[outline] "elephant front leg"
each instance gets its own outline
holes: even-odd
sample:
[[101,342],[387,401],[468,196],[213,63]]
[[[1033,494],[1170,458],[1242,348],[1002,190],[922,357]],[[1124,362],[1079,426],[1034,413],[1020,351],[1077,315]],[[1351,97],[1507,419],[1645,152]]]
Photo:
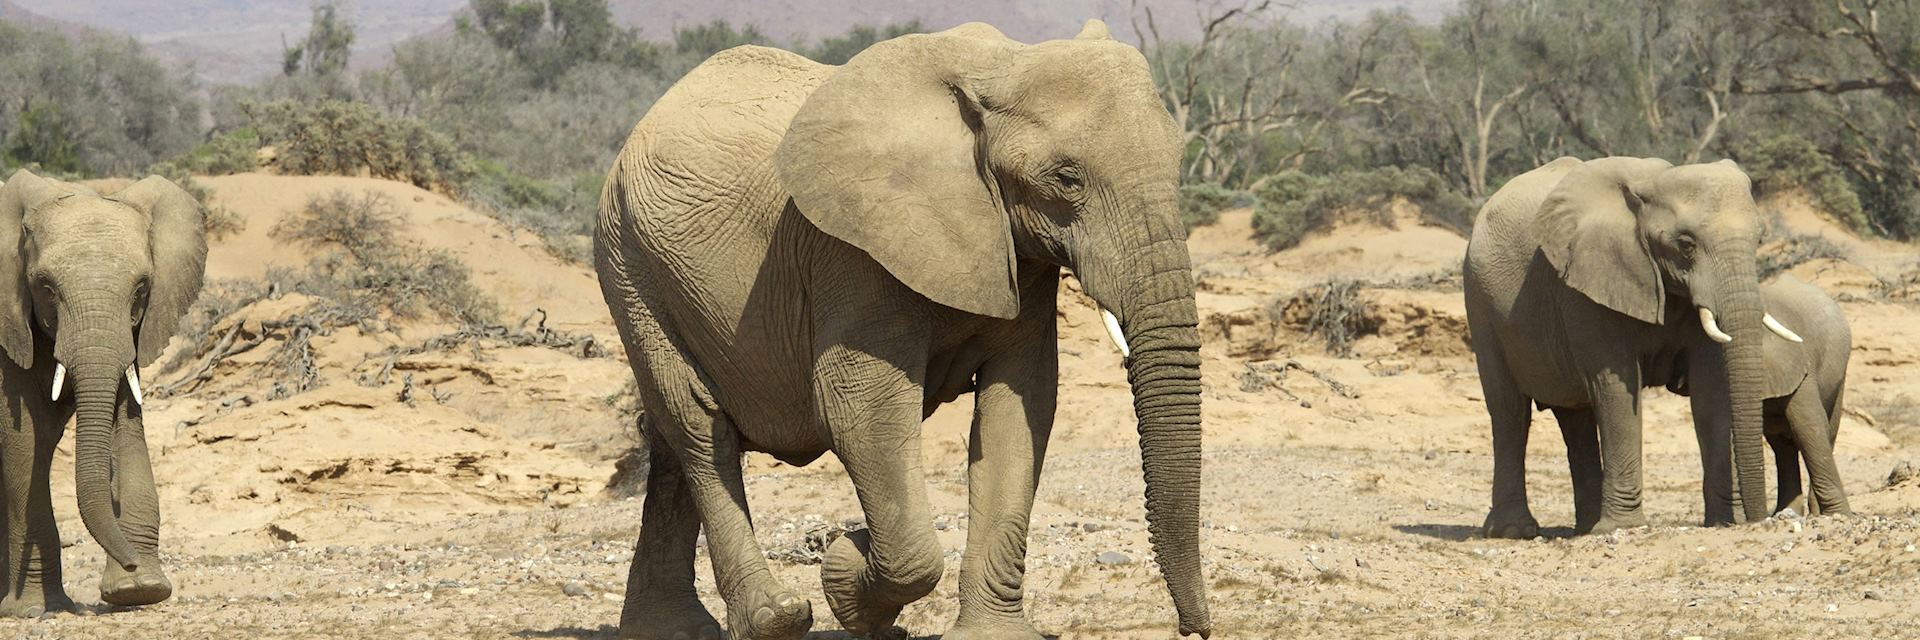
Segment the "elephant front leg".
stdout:
[[1638,392],[1639,382],[1637,375],[1625,376],[1604,372],[1592,378],[1591,385],[1595,416],[1600,437],[1600,451],[1602,459],[1602,494],[1601,515],[1591,532],[1603,534],[1620,529],[1647,525],[1647,519],[1642,508],[1642,431]]
[[832,347],[816,369],[816,400],[834,437],[834,451],[846,468],[866,518],[867,530],[851,532],[831,544],[821,564],[821,583],[831,609],[845,629],[855,634],[889,633],[902,607],[932,592],[944,572],[943,552],[933,532],[921,458],[920,432],[924,398],[919,384],[894,365],[867,350]]
[[73,610],[74,604],[64,591],[60,555],[61,547],[50,496],[50,472],[53,454],[65,424],[48,418],[37,420],[18,413],[9,415],[0,408],[0,418],[5,418],[5,432],[0,434],[0,500],[5,505],[4,548],[7,557],[0,559],[0,566],[4,566],[5,592],[0,598],[0,617],[36,617],[49,612]]
[[956,624],[942,637],[957,640],[984,638],[1034,640],[1042,638],[1024,612],[1023,586],[1030,517],[1055,412],[1057,385],[1057,353],[1050,333],[1035,345],[1013,350],[1016,357],[990,361],[980,370],[975,417],[970,436],[968,479],[969,512],[967,545],[959,576],[960,607]]
[[122,398],[118,427],[114,435],[115,486],[120,513],[119,521],[123,534],[136,550],[140,560],[136,570],[129,572],[114,562],[107,562],[100,584],[102,601],[119,606],[140,606],[158,603],[170,598],[172,585],[163,570],[158,551],[158,535],[160,516],[157,493],[140,408],[124,399],[131,398],[123,383]]

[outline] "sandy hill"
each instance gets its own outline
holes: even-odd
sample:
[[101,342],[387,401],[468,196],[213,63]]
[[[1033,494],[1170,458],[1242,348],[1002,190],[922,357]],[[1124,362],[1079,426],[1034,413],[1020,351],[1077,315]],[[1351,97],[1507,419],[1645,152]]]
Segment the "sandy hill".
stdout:
[[[1573,515],[1564,452],[1550,414],[1536,414],[1528,471],[1533,508],[1551,535],[1538,541],[1484,541],[1474,533],[1485,514],[1491,463],[1484,411],[1455,278],[1465,239],[1423,224],[1400,206],[1391,226],[1343,223],[1274,254],[1252,241],[1248,211],[1230,212],[1189,239],[1200,289],[1206,451],[1204,537],[1218,637],[1380,637],[1581,636],[1603,619],[1610,632],[1633,637],[1909,637],[1919,634],[1920,484],[1920,385],[1911,374],[1920,344],[1920,300],[1881,284],[1915,273],[1910,246],[1836,236],[1856,253],[1798,264],[1791,271],[1841,296],[1857,338],[1838,454],[1855,517],[1779,519],[1729,530],[1700,530],[1699,466],[1685,400],[1650,390],[1645,399],[1646,500],[1651,528],[1566,539]],[[632,435],[618,408],[628,376],[588,269],[554,259],[536,241],[438,195],[393,182],[356,178],[242,175],[205,179],[217,203],[243,215],[246,230],[214,245],[208,271],[227,282],[304,264],[313,257],[276,242],[269,230],[312,198],[338,189],[383,193],[407,214],[402,241],[454,253],[503,309],[505,332],[534,307],[548,310],[548,326],[597,337],[607,356],[493,334],[434,341],[457,328],[419,320],[306,334],[290,323],[325,303],[291,291],[240,305],[204,332],[259,346],[225,359],[202,380],[190,365],[153,376],[147,424],[166,518],[162,541],[179,594],[161,607],[43,620],[56,636],[613,638],[642,502],[601,491]],[[1149,554],[1130,397],[1120,357],[1105,340],[1096,311],[1069,278],[1061,299],[1061,399],[1026,558],[1028,608],[1040,629],[1072,638],[1168,638],[1173,613]],[[779,581],[812,599],[820,638],[840,638],[816,583],[821,544],[860,519],[852,490],[832,456],[801,469],[749,454],[747,486],[759,540]],[[968,534],[966,472],[971,399],[963,396],[926,422],[921,453],[948,573],[932,596],[909,607],[900,622],[920,637],[945,629],[955,614],[958,559]],[[54,485],[67,550],[69,592],[91,602],[102,556],[73,517],[69,454],[62,452]],[[1308,321],[1333,301],[1350,313],[1349,356],[1336,356]],[[309,358],[318,380],[306,392],[283,394],[290,359]],[[703,558],[699,586],[708,607],[722,611]],[[1787,214],[1787,224],[1819,233],[1819,219]],[[1348,282],[1345,296],[1327,296],[1328,281]]]

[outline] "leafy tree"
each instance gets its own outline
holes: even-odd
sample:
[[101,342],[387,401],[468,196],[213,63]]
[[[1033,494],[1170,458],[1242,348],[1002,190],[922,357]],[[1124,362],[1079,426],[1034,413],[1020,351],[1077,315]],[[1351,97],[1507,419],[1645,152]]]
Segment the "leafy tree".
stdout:
[[33,164],[45,171],[60,174],[86,174],[87,167],[80,157],[73,140],[73,133],[66,117],[57,106],[39,104],[30,106],[19,114],[19,120],[0,156],[6,165],[18,166]]
[[346,70],[355,36],[352,24],[341,16],[341,8],[336,0],[326,0],[314,4],[309,32],[304,40],[284,50],[282,67],[283,75],[291,77],[304,73],[315,76],[327,77],[338,76]]
[[706,24],[674,29],[675,52],[685,55],[690,55],[700,59],[704,59],[726,49],[747,44],[765,44],[770,40],[754,26],[748,25],[737,31],[730,23],[723,19],[718,19]]
[[804,55],[822,64],[843,65],[854,56],[877,42],[913,33],[921,33],[926,30],[918,19],[904,23],[889,24],[879,28],[865,25],[854,26],[846,35],[827,37],[804,51]]

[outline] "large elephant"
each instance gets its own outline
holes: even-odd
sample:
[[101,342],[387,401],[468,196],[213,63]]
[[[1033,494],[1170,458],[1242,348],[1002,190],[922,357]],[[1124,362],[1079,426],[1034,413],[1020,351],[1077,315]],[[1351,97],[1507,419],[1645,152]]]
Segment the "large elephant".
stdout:
[[86,188],[45,179],[21,169],[0,188],[0,246],[9,252],[0,262],[0,285],[9,291],[0,301],[0,388],[5,390],[0,412],[0,502],[4,503],[5,598],[0,601],[0,615],[32,616],[73,606],[62,586],[60,543],[50,500],[49,475],[53,453],[69,418],[75,418],[75,478],[78,509],[85,527],[109,555],[100,584],[102,600],[115,605],[143,605],[164,601],[173,591],[158,558],[159,509],[144,432],[137,368],[157,359],[201,287],[206,253],[201,206],[192,196],[164,178],[150,177],[104,197]]
[[[1525,449],[1534,405],[1552,409],[1559,423],[1571,463],[1577,530],[1603,532],[1646,523],[1642,506],[1640,389],[1665,382],[1676,353],[1698,339],[1711,339],[1724,349],[1726,395],[1696,394],[1695,414],[1727,413],[1742,494],[1748,521],[1766,517],[1760,405],[1766,391],[1763,346],[1767,327],[1780,327],[1765,312],[1759,295],[1755,259],[1761,223],[1748,177],[1730,161],[1677,167],[1659,159],[1609,158],[1586,161],[1563,157],[1511,180],[1489,199],[1478,214],[1464,264],[1465,302],[1493,438],[1494,480],[1485,531],[1489,537],[1533,537],[1539,532],[1525,495]],[[1726,431],[1698,430],[1708,477],[1725,473]],[[1732,523],[1732,496],[1706,494],[1706,521],[1711,525]]]
[[[1765,341],[1766,387],[1763,409],[1765,438],[1774,452],[1778,490],[1775,511],[1793,506],[1809,511],[1801,502],[1807,497],[1799,474],[1803,457],[1809,477],[1812,513],[1850,514],[1850,507],[1833,454],[1852,343],[1849,325],[1840,307],[1820,288],[1785,275],[1761,285],[1760,294],[1767,310],[1795,329],[1800,341],[1769,335]],[[1703,339],[1681,353],[1669,390],[1696,397],[1696,429],[1724,431],[1730,427],[1730,416],[1716,409],[1727,404],[1724,367],[1719,346]],[[1708,475],[1709,495],[1724,495],[1731,492],[1729,475]],[[1724,463],[1706,468],[1724,470]],[[1697,397],[1703,394],[1713,396],[1702,401]]]
[[943,551],[934,534],[920,453],[920,422],[939,405],[974,390],[977,405],[970,439],[968,539],[959,574],[959,615],[947,638],[1039,638],[1021,603],[1027,528],[1056,405],[1056,290],[1062,267],[1076,273],[1124,342],[1143,459],[1148,530],[1185,634],[1210,632],[1198,540],[1201,451],[1199,362],[1194,285],[1175,197],[1182,137],[1156,93],[1145,58],[1092,21],[1076,40],[1023,45],[980,23],[880,42],[838,68],[752,45],[720,52],[682,78],[641,119],[609,174],[594,244],[598,277],[637,378],[655,448],[621,628],[624,635],[665,638],[717,634],[718,626],[694,595],[693,548],[702,525],[734,638],[797,638],[812,625],[810,605],[773,579],[752,534],[739,463],[741,450],[763,451],[800,466],[831,450],[845,464],[869,527],[832,543],[820,572],[825,594],[840,624],[857,634],[888,630],[903,606],[933,591],[943,572]]

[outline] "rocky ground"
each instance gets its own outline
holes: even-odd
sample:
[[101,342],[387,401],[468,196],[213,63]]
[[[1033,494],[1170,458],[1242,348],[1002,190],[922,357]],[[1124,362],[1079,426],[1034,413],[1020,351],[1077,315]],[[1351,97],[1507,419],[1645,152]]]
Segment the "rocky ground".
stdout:
[[[1792,270],[1843,298],[1857,341],[1838,454],[1857,516],[1775,519],[1728,529],[1700,529],[1699,466],[1684,399],[1648,391],[1646,499],[1653,527],[1573,539],[1569,480],[1551,414],[1537,414],[1528,468],[1534,510],[1551,535],[1527,542],[1480,539],[1492,460],[1455,275],[1464,239],[1405,217],[1395,228],[1346,225],[1276,255],[1254,245],[1243,210],[1193,234],[1207,356],[1205,544],[1218,637],[1920,638],[1920,479],[1895,471],[1920,460],[1920,294],[1899,284],[1916,267],[1911,247],[1839,237],[1846,260],[1813,260]],[[342,328],[306,337],[316,382],[304,392],[286,393],[275,346],[303,337],[276,324],[314,308],[314,299],[286,292],[244,305],[207,328],[263,345],[222,361],[204,381],[185,383],[196,362],[154,377],[148,424],[166,521],[162,538],[177,597],[158,606],[124,611],[97,604],[101,554],[74,516],[70,476],[55,478],[70,590],[82,612],[0,624],[0,637],[613,638],[641,503],[605,490],[633,438],[622,411],[626,371],[589,269],[553,258],[538,242],[433,194],[377,180],[245,175],[208,179],[218,202],[246,216],[246,231],[215,244],[209,271],[219,278],[255,279],[313,258],[277,242],[267,231],[311,196],[335,189],[380,191],[407,211],[409,242],[458,255],[501,309],[500,332],[444,339],[454,327],[425,321]],[[1096,312],[1069,287],[1062,304],[1062,402],[1032,531],[1027,590],[1035,624],[1064,638],[1169,638],[1175,618],[1146,543],[1139,463],[1121,360],[1104,341]],[[748,487],[761,539],[779,579],[814,598],[816,638],[841,638],[819,592],[817,553],[829,535],[859,522],[851,487],[830,456],[804,469],[750,456]],[[936,593],[908,609],[901,623],[918,636],[936,636],[955,615],[954,575],[966,534],[965,433],[971,404],[964,397],[929,420],[923,446],[939,537],[948,549],[949,574]],[[1315,307],[1350,291],[1362,323],[1344,358],[1303,330]],[[1809,233],[1836,233],[1788,202],[1787,225]],[[701,587],[711,609],[722,611],[703,562]],[[1313,288],[1335,278],[1359,279],[1359,287]]]

